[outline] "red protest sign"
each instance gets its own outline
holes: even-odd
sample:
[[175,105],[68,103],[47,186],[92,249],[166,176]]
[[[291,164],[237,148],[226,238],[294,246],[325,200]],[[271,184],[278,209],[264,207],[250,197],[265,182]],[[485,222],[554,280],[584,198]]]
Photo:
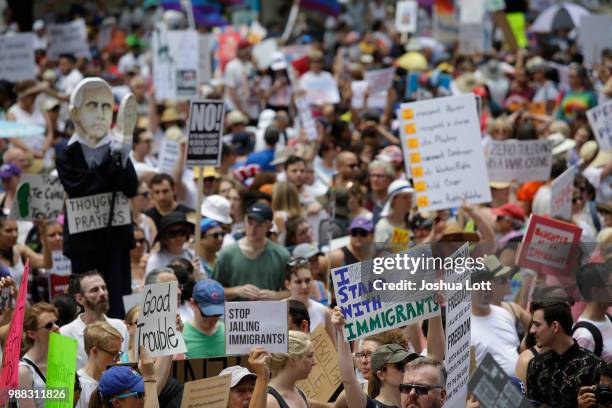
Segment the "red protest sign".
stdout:
[[9,329],[3,355],[2,371],[0,375],[0,406],[6,402],[8,390],[18,388],[18,367],[20,355],[23,327],[23,323],[25,314],[28,280],[30,266],[28,261],[25,266],[21,280],[18,297]]
[[532,214],[524,237],[517,255],[517,264],[543,274],[560,276],[569,274],[572,265],[572,261],[583,229],[572,224],[538,215]]

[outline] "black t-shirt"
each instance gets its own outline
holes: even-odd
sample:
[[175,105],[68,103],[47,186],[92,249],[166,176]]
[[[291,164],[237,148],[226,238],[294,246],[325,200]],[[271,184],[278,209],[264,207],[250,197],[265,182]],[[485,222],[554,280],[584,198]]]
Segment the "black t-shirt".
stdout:
[[400,408],[396,406],[392,406],[381,403],[381,402],[374,399],[369,396],[367,396],[366,408]]
[[[163,216],[159,212],[156,207],[152,207],[152,208],[144,212],[148,216],[152,218],[159,232],[161,219]],[[179,203],[173,211],[174,212],[178,212],[182,213],[186,215],[195,211],[191,208]]]

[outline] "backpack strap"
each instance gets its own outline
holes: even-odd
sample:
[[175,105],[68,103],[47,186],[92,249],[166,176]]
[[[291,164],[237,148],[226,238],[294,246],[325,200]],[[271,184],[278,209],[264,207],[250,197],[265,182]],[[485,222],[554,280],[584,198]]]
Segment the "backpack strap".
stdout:
[[277,401],[280,407],[281,408],[290,408],[289,406],[284,399],[277,390],[270,386],[268,386],[268,388],[267,393],[272,395]]
[[35,363],[26,357],[22,357],[21,360],[22,361],[33,368],[39,377],[46,383],[46,378]]
[[595,344],[594,354],[599,357],[601,356],[603,349],[603,338],[601,333],[599,329],[593,324],[589,322],[583,321],[578,321],[574,326],[572,330],[572,335],[577,329],[582,328],[587,329],[593,337]]

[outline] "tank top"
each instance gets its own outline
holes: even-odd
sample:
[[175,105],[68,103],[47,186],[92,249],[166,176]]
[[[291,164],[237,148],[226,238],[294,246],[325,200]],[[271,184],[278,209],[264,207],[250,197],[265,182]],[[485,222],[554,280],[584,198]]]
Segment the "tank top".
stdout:
[[[18,289],[20,287],[20,283],[23,273],[24,265],[21,257],[18,253],[17,262],[12,266],[6,264],[2,261],[2,266],[6,268],[10,273],[13,280],[14,280]],[[15,250],[13,247],[13,259],[15,259]]]
[[[284,399],[279,392],[272,387],[268,385],[268,394],[270,394],[276,399],[278,403],[280,408],[292,408],[294,407],[290,407]],[[305,402],[307,407],[309,407],[308,401],[306,397],[302,391],[298,388],[296,387],[297,390],[300,396],[304,401]]]
[[[36,389],[41,389],[41,390],[46,388],[46,380],[34,362],[25,354],[19,362],[19,367],[26,367],[31,373],[33,381],[31,388]],[[34,403],[37,408],[44,408],[44,399],[34,399]],[[30,386],[24,388],[30,388]]]
[[344,259],[344,265],[349,265],[360,262],[350,251],[347,246],[341,248],[342,253],[343,251]]

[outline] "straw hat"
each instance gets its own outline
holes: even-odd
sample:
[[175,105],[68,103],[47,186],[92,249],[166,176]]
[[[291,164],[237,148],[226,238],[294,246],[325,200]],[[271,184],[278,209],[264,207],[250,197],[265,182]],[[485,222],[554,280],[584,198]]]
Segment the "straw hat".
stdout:
[[167,107],[163,112],[160,119],[160,123],[164,123],[176,121],[180,121],[184,120],[184,118],[182,114],[174,107]]

